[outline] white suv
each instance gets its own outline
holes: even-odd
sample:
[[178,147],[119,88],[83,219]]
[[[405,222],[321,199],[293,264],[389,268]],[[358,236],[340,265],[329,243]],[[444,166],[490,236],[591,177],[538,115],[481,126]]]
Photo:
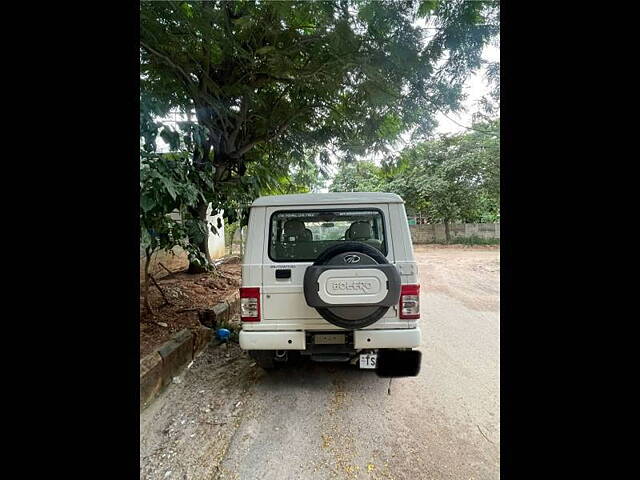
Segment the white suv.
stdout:
[[242,268],[240,346],[250,354],[260,366],[267,369],[287,360],[293,350],[316,361],[342,361],[356,363],[362,368],[385,369],[383,363],[402,362],[413,364],[408,375],[418,375],[420,360],[419,352],[410,351],[421,342],[418,274],[403,200],[398,195],[387,193],[325,193],[259,197],[251,206],[246,247]]

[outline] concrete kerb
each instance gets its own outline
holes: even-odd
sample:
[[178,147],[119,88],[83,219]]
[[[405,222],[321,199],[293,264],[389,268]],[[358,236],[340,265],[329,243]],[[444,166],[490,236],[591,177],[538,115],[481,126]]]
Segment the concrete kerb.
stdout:
[[[140,360],[140,411],[146,408],[155,398],[159,396],[172,381],[213,339],[213,329],[206,326],[201,326],[193,332],[188,329],[184,329],[176,333],[155,351],[147,355]],[[239,312],[239,292],[235,292],[232,296],[228,297],[227,300],[214,306],[212,310],[215,314],[215,322],[212,327],[221,320],[230,319],[232,315]]]
[[171,379],[179,374],[184,366],[188,364],[193,358],[193,335],[189,329],[183,329],[175,334],[171,339],[163,344],[158,350],[158,352],[162,358],[162,373],[163,381],[170,383]]
[[228,297],[224,301],[217,304],[213,307],[199,312],[199,320],[202,325],[209,328],[216,328],[220,325],[228,325],[234,314],[239,313],[240,303],[239,292],[236,292]]
[[162,366],[162,358],[158,352],[152,352],[144,357],[140,362],[140,409],[143,410],[150,402],[154,398],[159,394],[163,387]]

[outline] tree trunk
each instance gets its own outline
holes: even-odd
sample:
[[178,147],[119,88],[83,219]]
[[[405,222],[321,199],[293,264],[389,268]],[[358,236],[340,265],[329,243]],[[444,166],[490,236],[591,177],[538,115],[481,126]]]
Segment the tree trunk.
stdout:
[[149,286],[150,274],[149,270],[153,251],[148,248],[145,251],[144,281],[143,290],[143,303],[146,311],[153,315],[154,313],[150,304],[149,297]]
[[445,240],[447,244],[451,244],[450,229],[449,219],[444,219],[445,235]]
[[[208,247],[208,242],[209,228],[206,224],[206,230],[207,232],[202,241],[198,242],[193,242],[203,254],[206,259],[207,265],[203,266],[192,262],[189,265],[188,273],[204,273],[212,263]],[[206,223],[207,217],[207,212],[208,204],[203,201],[200,201],[195,209],[191,212],[200,222]]]

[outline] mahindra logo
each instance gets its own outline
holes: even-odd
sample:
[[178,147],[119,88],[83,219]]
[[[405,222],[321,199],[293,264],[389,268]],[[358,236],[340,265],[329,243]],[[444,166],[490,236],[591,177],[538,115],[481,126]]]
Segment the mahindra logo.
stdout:
[[344,258],[345,263],[354,264],[352,263],[357,263],[360,261],[360,257],[357,255],[352,254],[350,255],[345,255]]

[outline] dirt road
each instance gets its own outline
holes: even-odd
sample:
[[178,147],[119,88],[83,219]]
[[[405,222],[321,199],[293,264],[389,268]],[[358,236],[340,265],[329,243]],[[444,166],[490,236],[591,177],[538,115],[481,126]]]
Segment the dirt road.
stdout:
[[306,363],[266,374],[243,355],[236,355],[237,346],[208,349],[162,397],[141,415],[141,479],[236,479],[240,480],[331,479],[499,479],[500,438],[499,365],[499,280],[500,250],[415,246],[422,287],[423,366],[419,377],[394,379],[388,396],[389,381],[350,366]]

